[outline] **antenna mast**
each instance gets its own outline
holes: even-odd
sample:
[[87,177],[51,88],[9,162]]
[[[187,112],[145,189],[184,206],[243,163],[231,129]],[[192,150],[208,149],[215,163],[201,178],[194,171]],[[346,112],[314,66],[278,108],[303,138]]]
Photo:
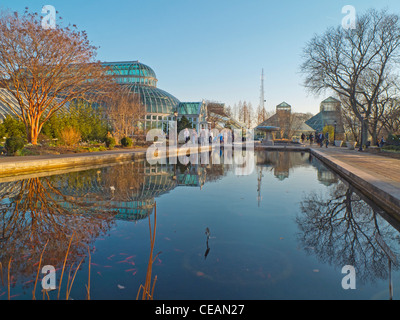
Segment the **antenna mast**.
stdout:
[[264,109],[264,105],[265,101],[264,94],[264,72],[262,68],[261,80],[260,95],[260,107],[263,112]]
[[262,68],[261,79],[260,96],[260,106],[261,116],[262,114],[261,119],[257,119],[262,122],[263,122],[268,119],[265,118],[267,117],[265,107],[265,102],[266,102],[264,94],[264,71]]

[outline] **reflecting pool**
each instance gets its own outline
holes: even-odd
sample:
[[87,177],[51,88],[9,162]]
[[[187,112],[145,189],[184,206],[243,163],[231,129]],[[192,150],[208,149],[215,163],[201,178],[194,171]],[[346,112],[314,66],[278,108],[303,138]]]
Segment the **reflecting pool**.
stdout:
[[[233,164],[186,165],[178,164],[149,165],[145,160],[79,169],[0,179],[0,300],[35,299],[147,299],[253,299],[397,299],[400,275],[396,260],[399,250],[399,224],[385,212],[309,154],[298,152],[256,152],[254,156],[254,169],[249,175],[238,175]],[[349,265],[355,268],[356,289],[344,289],[341,284],[346,275],[341,268]],[[55,273],[42,273],[43,266],[52,266]],[[53,278],[56,288],[51,290]]]

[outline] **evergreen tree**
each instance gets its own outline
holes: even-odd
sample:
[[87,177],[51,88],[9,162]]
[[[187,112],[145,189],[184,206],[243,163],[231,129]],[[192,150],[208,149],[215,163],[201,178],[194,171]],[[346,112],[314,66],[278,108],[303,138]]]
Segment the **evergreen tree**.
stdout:
[[186,128],[191,129],[189,128],[193,128],[193,126],[191,122],[184,116],[182,116],[180,120],[179,118],[177,121],[177,130],[178,134],[183,130]]

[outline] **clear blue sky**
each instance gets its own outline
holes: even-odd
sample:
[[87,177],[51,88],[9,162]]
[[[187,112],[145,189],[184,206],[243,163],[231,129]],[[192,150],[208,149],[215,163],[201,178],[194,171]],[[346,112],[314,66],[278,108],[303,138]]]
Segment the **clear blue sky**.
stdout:
[[0,8],[15,11],[23,11],[26,6],[32,11],[40,12],[43,5],[53,5],[65,23],[76,24],[79,29],[87,31],[89,38],[95,46],[100,46],[97,59],[104,61],[115,61],[138,60],[154,68],[158,78],[158,87],[169,92],[182,101],[199,101],[204,98],[232,105],[240,100],[250,101],[254,109],[258,106],[260,93],[260,76],[262,67],[265,73],[265,95],[267,110],[273,110],[282,100],[292,105],[293,111],[317,113],[319,109],[319,103],[326,96],[316,97],[309,94],[301,84],[302,79],[299,73],[300,55],[305,44],[316,33],[322,33],[327,27],[340,25],[344,15],[341,11],[344,5],[353,5],[359,13],[371,8],[387,8],[390,12],[400,13],[400,0],[331,0],[239,0],[125,0],[106,1],[102,0],[49,0],[45,2],[33,0],[1,0]]

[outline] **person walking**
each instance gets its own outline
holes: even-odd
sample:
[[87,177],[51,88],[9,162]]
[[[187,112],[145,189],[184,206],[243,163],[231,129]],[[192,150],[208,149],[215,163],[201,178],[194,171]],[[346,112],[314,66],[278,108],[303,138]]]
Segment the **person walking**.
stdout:
[[187,127],[186,129],[185,127],[184,132],[184,138],[186,144],[190,139],[190,133]]
[[325,135],[325,140],[326,148],[328,148],[329,142],[329,132],[326,132]]
[[310,145],[312,145],[314,140],[314,137],[312,133],[310,133],[309,138],[310,141]]
[[382,148],[385,144],[386,140],[385,142],[384,137],[382,137],[379,143],[379,147]]
[[322,148],[323,147],[324,137],[323,133],[321,133],[323,132],[319,133],[319,139],[320,147]]

